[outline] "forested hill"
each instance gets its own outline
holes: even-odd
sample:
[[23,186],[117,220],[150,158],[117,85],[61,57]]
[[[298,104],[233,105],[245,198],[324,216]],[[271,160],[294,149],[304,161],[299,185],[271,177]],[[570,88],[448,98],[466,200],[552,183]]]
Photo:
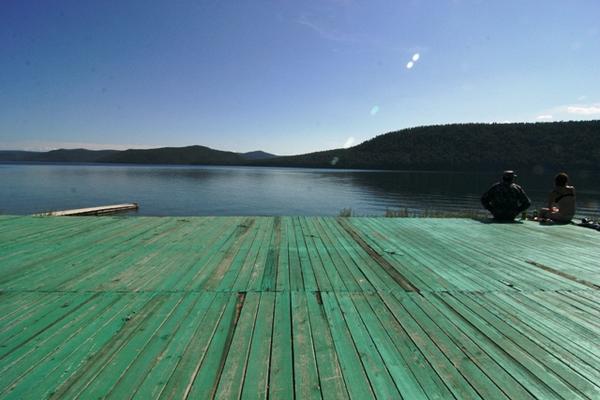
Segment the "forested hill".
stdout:
[[438,170],[461,170],[476,169],[485,170],[532,167],[600,170],[600,121],[584,121],[580,122],[490,124],[471,123],[417,127],[383,134],[354,147],[294,156],[281,157],[255,162],[261,165],[336,168]]

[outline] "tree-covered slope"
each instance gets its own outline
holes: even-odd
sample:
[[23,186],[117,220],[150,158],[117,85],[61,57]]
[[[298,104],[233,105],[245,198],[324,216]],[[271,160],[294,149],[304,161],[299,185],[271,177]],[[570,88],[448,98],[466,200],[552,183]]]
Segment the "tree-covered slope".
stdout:
[[383,134],[354,147],[287,157],[280,157],[257,162],[264,165],[342,168],[461,170],[474,168],[479,169],[534,167],[600,169],[600,120],[579,122],[492,124],[457,124],[419,127]]

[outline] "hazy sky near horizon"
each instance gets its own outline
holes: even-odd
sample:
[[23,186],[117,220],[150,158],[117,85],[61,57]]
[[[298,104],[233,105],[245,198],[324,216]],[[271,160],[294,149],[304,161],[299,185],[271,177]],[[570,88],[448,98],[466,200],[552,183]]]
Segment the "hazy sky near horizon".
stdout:
[[294,154],[348,146],[386,132],[414,126],[460,122],[504,122],[600,119],[600,0],[547,1],[419,0],[397,1],[368,0],[248,1],[50,1],[4,0],[0,6],[0,149],[44,150],[61,147],[114,148],[202,145],[229,151],[263,150],[278,154]]

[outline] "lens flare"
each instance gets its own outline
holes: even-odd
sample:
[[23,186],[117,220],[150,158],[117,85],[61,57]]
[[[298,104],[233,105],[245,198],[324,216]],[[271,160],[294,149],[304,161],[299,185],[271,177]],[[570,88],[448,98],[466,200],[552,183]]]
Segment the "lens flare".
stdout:
[[378,105],[376,105],[372,107],[370,111],[370,115],[372,116],[376,115],[379,111],[380,109]]
[[409,61],[406,65],[406,68],[409,69],[413,68],[414,64],[414,62],[413,61]]
[[412,57],[412,61],[415,62],[416,62],[420,59],[420,55],[419,53],[415,53]]
[[344,144],[343,148],[348,148],[352,146],[355,142],[355,138],[353,137],[349,137]]

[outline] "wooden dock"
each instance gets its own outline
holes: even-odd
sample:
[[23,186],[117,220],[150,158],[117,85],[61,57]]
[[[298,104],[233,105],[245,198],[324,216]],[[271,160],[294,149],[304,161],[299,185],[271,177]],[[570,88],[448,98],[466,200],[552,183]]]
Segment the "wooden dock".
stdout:
[[67,398],[286,399],[599,399],[600,391],[600,233],[572,226],[541,226],[530,221],[522,224],[487,224],[465,219],[272,217],[116,218],[48,218],[0,216],[0,398],[17,399]]
[[123,204],[109,205],[76,209],[65,210],[57,211],[52,211],[35,214],[34,216],[79,216],[100,215],[104,215],[118,213],[126,211],[137,210],[139,207],[137,203],[125,203]]

